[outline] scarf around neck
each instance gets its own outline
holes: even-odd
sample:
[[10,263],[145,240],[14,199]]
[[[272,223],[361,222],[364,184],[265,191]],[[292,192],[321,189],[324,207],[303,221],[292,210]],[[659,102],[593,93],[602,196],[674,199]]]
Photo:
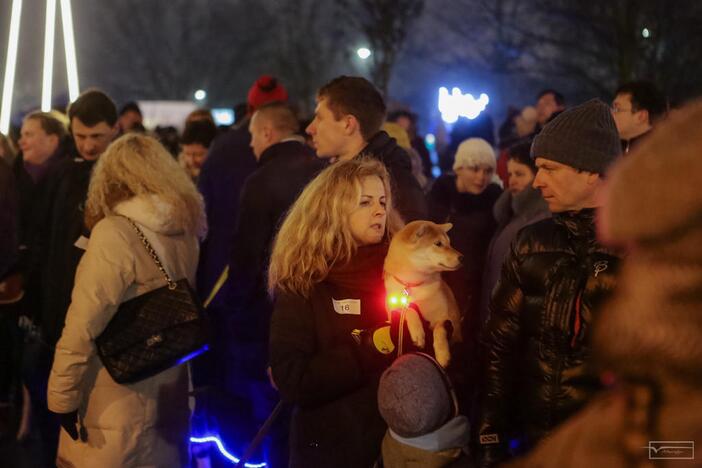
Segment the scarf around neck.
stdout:
[[335,299],[362,299],[364,315],[369,315],[380,318],[385,316],[385,289],[383,279],[383,266],[389,245],[386,240],[378,244],[359,247],[350,260],[342,264],[333,265],[324,281],[330,286],[330,290]]

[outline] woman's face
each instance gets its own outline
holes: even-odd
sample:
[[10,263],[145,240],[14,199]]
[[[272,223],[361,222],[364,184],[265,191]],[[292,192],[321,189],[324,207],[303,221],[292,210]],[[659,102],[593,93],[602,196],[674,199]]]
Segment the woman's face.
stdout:
[[521,192],[532,183],[535,175],[529,166],[511,159],[507,162],[508,176],[508,189],[513,195]]
[[380,243],[384,236],[387,215],[386,208],[386,196],[384,184],[380,178],[376,176],[369,176],[361,181],[360,193],[360,197],[355,208],[350,214],[349,220],[351,233],[358,246],[370,245]]
[[460,184],[466,192],[474,194],[481,194],[486,189],[492,178],[495,169],[488,165],[478,165],[458,168],[456,171],[457,176],[460,180]]

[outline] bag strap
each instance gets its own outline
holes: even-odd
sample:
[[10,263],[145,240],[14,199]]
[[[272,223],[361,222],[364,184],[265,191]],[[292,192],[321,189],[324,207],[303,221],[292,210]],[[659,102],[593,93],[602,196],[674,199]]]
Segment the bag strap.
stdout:
[[162,273],[168,284],[168,288],[171,290],[175,290],[177,287],[177,285],[171,278],[165,270],[157,254],[149,242],[142,230],[138,226],[132,219],[128,217],[123,215],[119,215],[127,220],[136,232],[145,248],[151,257],[161,273]]

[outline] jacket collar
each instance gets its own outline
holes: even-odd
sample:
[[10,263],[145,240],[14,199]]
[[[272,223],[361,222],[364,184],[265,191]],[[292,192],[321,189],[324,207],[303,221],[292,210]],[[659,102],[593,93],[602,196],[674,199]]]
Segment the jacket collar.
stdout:
[[568,211],[560,213],[556,213],[553,215],[554,221],[558,224],[563,226],[573,235],[577,237],[586,237],[594,239],[595,237],[595,208],[588,208],[578,211]]
[[292,145],[300,145],[304,144],[304,137],[296,135],[289,137],[284,139],[279,142],[272,145],[267,148],[261,155],[258,162],[259,166],[262,166],[269,163],[271,160],[275,159],[277,155],[281,154],[280,150],[287,146]]

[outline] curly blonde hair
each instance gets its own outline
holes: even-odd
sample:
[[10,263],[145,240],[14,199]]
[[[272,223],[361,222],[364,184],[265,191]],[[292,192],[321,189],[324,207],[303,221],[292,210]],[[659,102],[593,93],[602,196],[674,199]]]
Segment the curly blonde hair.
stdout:
[[389,238],[402,227],[402,221],[392,207],[389,175],[384,165],[375,159],[361,158],[336,163],[324,170],[307,186],[289,211],[275,239],[268,274],[268,288],[271,295],[278,289],[307,297],[315,284],[324,280],[333,264],[347,262],[356,252],[356,243],[351,233],[349,222],[350,214],[357,205],[361,194],[361,182],[367,177],[380,177],[385,188],[387,217],[386,232]]
[[151,137],[136,133],[129,133],[114,141],[100,157],[93,171],[89,186],[85,212],[85,225],[91,230],[99,220],[112,214],[116,205],[135,196],[148,195],[156,195],[166,203],[174,207],[173,213],[174,221],[189,233],[203,238],[207,230],[203,200],[191,180],[174,159],[158,141]]

